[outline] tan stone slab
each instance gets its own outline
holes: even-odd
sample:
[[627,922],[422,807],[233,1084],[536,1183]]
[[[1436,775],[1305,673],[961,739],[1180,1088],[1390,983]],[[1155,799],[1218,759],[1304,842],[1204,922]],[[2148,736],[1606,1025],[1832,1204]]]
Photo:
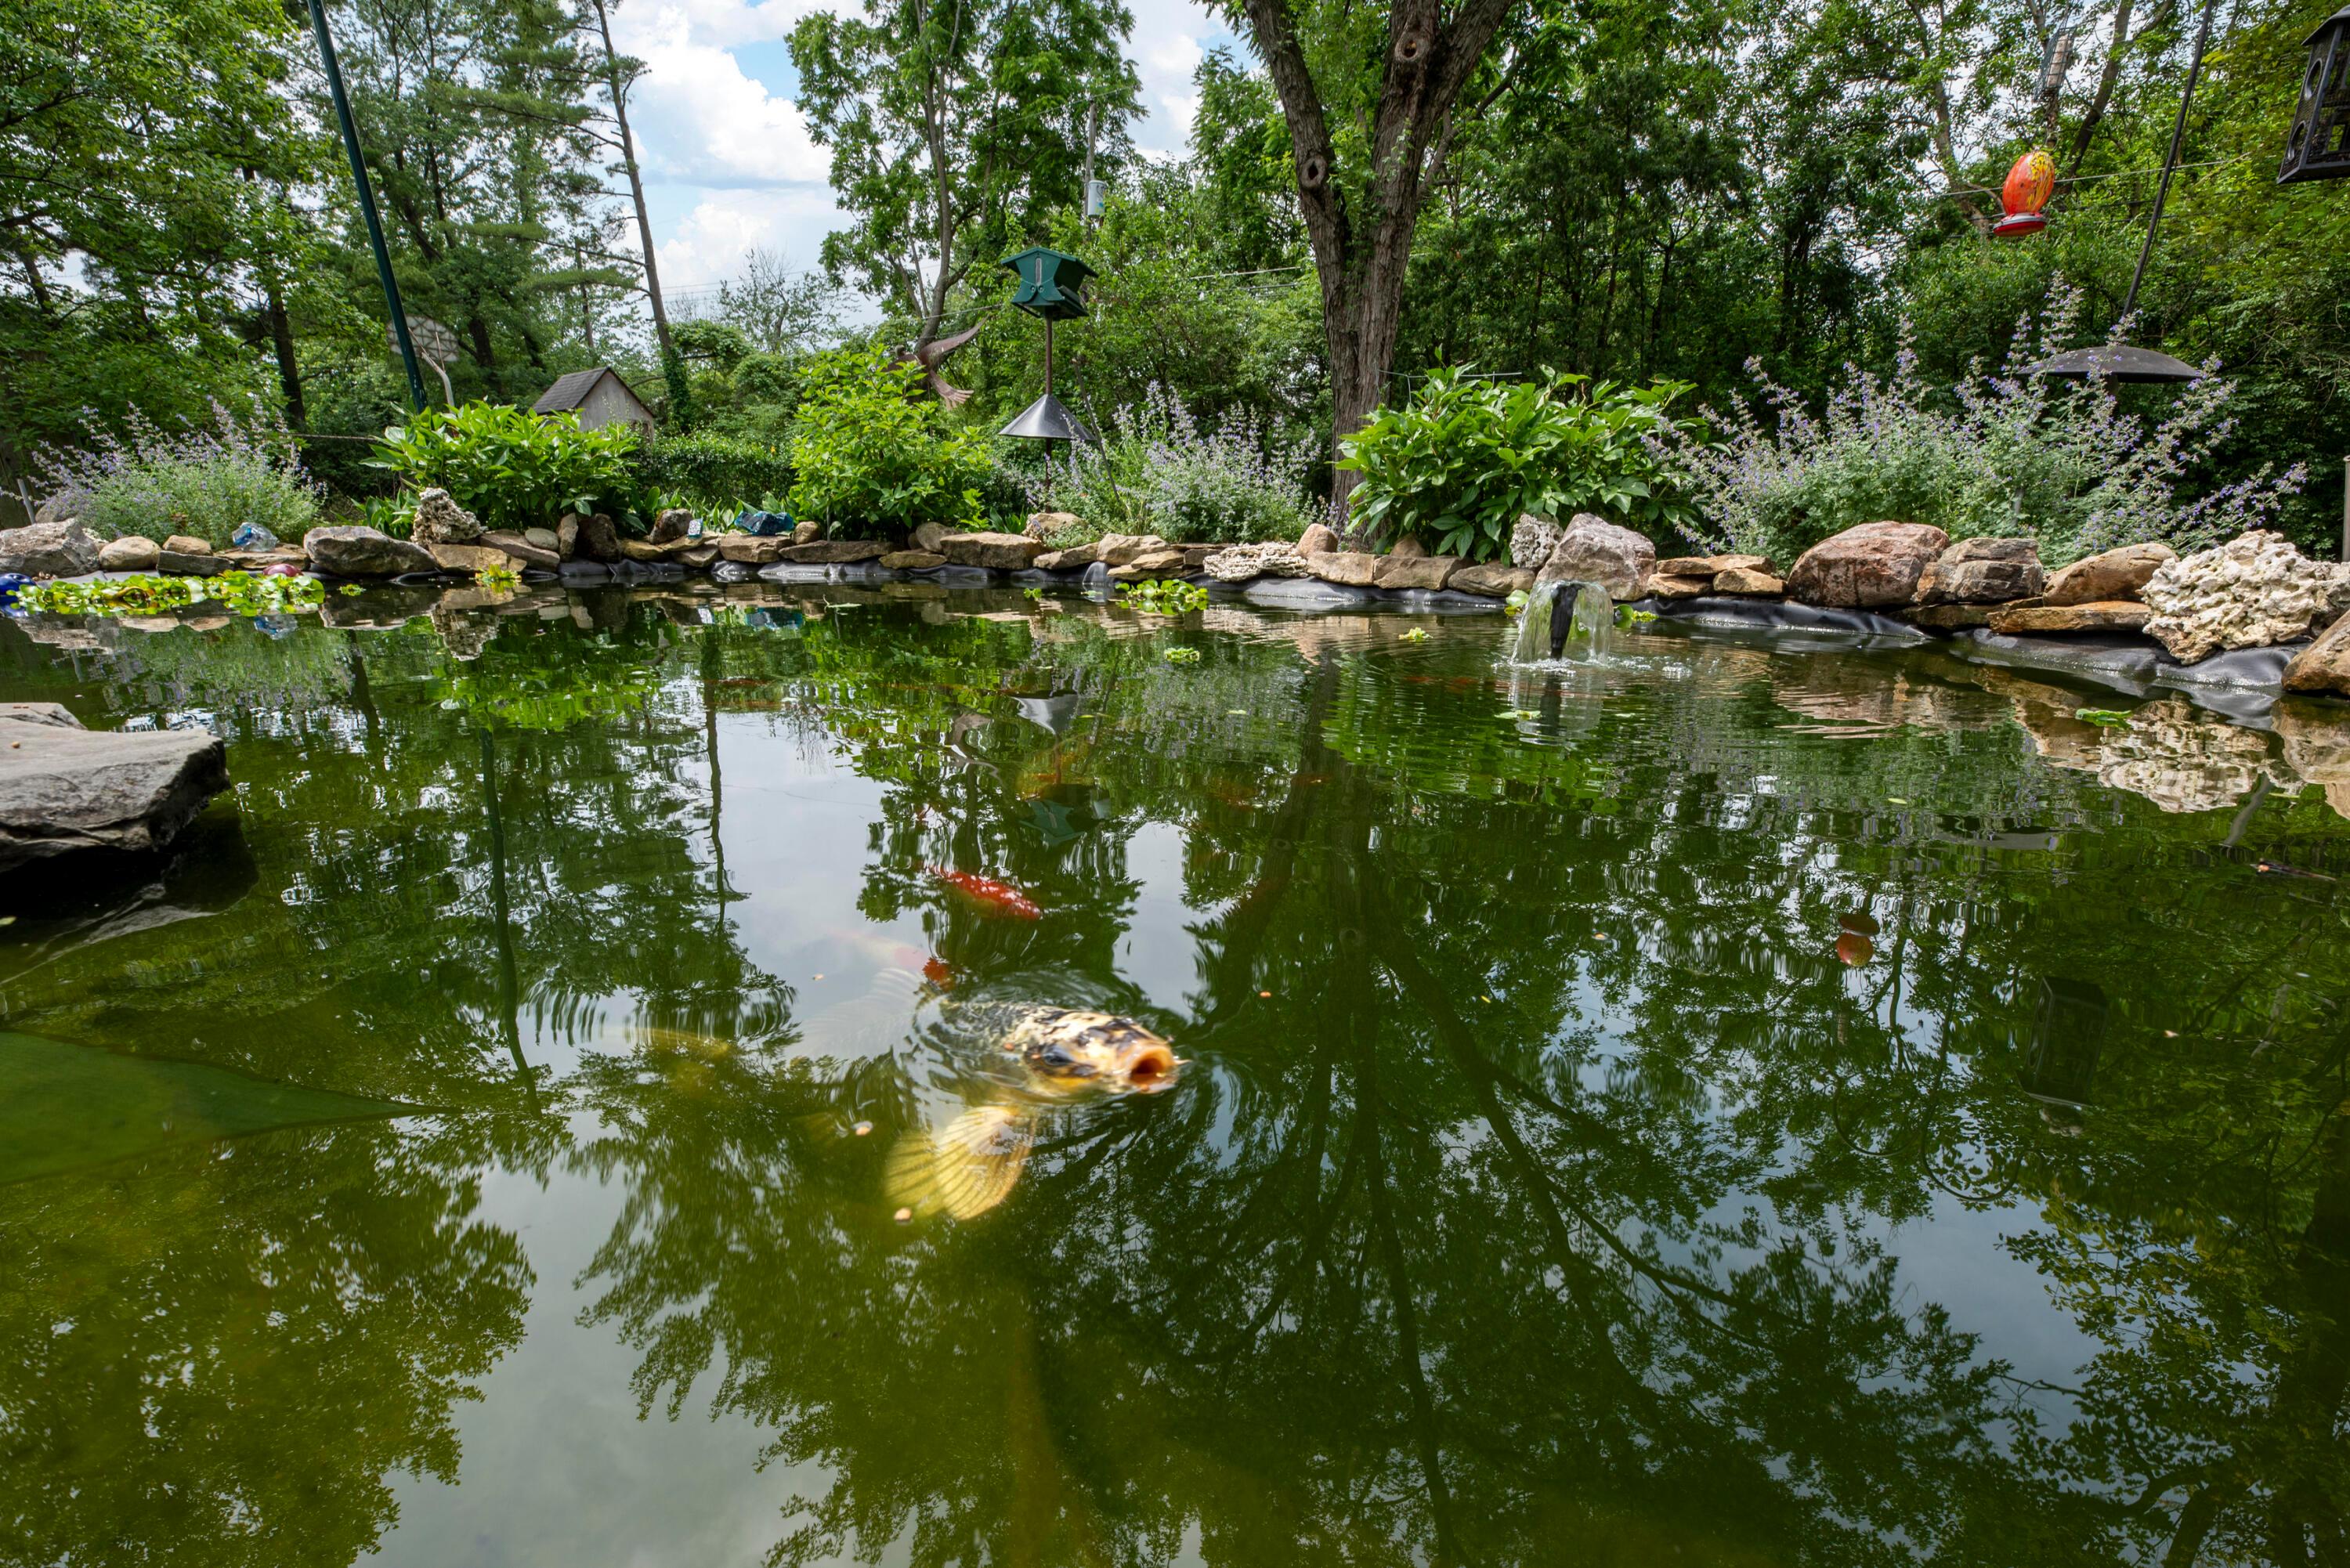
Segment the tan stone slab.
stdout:
[[1324,552],[1306,555],[1305,559],[1309,572],[1317,578],[1344,586],[1370,587],[1373,583],[1381,557],[1360,552]]
[[1391,555],[1378,559],[1372,584],[1381,588],[1394,590],[1413,589],[1436,590],[1443,587],[1461,564],[1460,557],[1425,556],[1414,556]]
[[729,534],[716,536],[712,542],[724,559],[744,565],[768,565],[784,558],[783,552],[793,547],[789,537],[782,535],[765,536],[744,534]]
[[1711,591],[1712,577],[1705,577],[1659,575],[1651,577],[1647,586],[1648,595],[1665,600],[1687,599],[1703,596]]
[[1992,631],[2006,635],[2130,631],[2141,630],[2153,613],[2148,606],[2136,601],[2103,601],[2066,606],[2044,606],[2023,608],[1993,608],[1988,623]]
[[1452,590],[1493,597],[1504,597],[1513,592],[1530,591],[1534,582],[1534,569],[1517,567],[1503,563],[1486,563],[1461,566],[1450,577],[1445,586]]
[[1766,556],[1741,554],[1723,555],[1674,558],[1659,562],[1653,569],[1658,576],[1710,579],[1722,572],[1741,569],[1771,570],[1771,563]]
[[779,561],[801,564],[849,564],[873,560],[891,550],[885,542],[870,540],[820,540],[812,543],[786,545],[777,556]]
[[1721,594],[1753,597],[1781,597],[1786,589],[1783,580],[1764,571],[1752,568],[1731,568],[1718,573],[1711,581],[1712,591]]
[[442,569],[472,575],[487,569],[513,570],[514,559],[503,549],[480,545],[435,543],[424,545]]
[[894,570],[926,570],[944,566],[948,562],[944,556],[930,551],[913,549],[889,553],[879,557],[878,565]]

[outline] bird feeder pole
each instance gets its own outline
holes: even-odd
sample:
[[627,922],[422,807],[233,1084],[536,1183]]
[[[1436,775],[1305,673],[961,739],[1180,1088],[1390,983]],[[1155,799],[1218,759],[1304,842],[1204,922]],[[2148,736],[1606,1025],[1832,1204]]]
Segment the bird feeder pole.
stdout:
[[308,0],[308,9],[327,84],[352,172],[357,195],[388,308],[391,330],[403,360],[412,409],[421,413],[428,405],[414,346],[393,272],[348,99],[334,47],[322,0]]
[[2211,30],[2216,0],[2205,0],[2179,108],[2158,184],[2156,201],[2121,315],[2125,320],[2132,314],[2163,216],[2170,184],[2181,151],[2185,130]]

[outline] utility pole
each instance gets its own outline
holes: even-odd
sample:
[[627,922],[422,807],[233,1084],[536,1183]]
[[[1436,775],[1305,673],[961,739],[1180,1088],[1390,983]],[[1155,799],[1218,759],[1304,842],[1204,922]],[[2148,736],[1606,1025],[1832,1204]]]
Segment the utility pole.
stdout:
[[379,214],[324,8],[324,0],[309,0],[310,17],[328,90],[348,159],[359,202],[390,318],[390,328],[403,360],[412,408],[420,413],[428,406],[417,356],[386,244]]

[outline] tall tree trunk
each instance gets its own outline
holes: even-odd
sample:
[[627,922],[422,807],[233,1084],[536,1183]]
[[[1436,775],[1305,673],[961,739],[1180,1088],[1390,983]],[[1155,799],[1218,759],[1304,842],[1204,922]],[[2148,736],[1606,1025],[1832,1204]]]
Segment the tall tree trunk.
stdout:
[[[1297,192],[1321,289],[1333,393],[1332,457],[1375,410],[1392,364],[1426,158],[1464,87],[1504,19],[1513,0],[1464,0],[1448,25],[1439,0],[1391,0],[1387,57],[1370,124],[1370,166],[1357,183],[1363,211],[1352,210],[1340,179],[1334,137],[1286,0],[1243,0],[1243,11],[1257,54],[1264,60],[1291,130]],[[1357,481],[1342,470],[1334,476],[1334,497],[1343,501]]]
[[658,273],[653,237],[633,137],[625,109],[625,88],[609,28],[606,0],[589,0],[595,13],[606,58],[608,86],[642,250],[642,266],[656,331],[657,344],[665,362],[674,361],[675,352]]
[[267,325],[285,399],[287,421],[298,430],[307,424],[307,414],[294,337],[280,284],[273,269],[265,277],[265,306]]

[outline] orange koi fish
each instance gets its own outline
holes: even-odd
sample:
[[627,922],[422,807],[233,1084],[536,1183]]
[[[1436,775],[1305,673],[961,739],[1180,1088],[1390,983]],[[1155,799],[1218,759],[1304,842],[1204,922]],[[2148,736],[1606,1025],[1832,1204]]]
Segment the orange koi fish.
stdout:
[[929,869],[931,876],[972,898],[984,912],[997,917],[1033,920],[1042,918],[1041,908],[1011,884],[974,873],[953,871],[931,865]]

